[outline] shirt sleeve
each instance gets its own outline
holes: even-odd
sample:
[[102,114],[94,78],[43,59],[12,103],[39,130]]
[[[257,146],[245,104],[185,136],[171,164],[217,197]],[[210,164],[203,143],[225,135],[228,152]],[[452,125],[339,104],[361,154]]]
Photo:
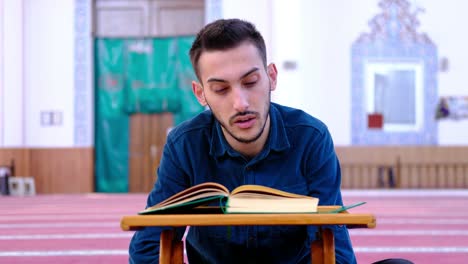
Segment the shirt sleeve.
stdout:
[[[152,206],[160,202],[178,192],[188,188],[188,181],[183,169],[175,162],[176,158],[173,149],[173,145],[169,142],[165,145],[158,171],[158,178],[152,190],[148,196],[146,207]],[[172,229],[172,227],[147,227],[135,232],[131,240],[129,247],[129,263],[159,263],[159,255],[160,235],[163,230],[168,229]],[[176,234],[176,239],[181,239],[185,231],[185,227],[175,228]]]
[[[317,133],[315,138],[311,139],[309,147],[307,151],[306,159],[306,163],[309,195],[315,197],[319,198],[319,205],[343,205],[343,203],[340,189],[341,185],[341,173],[339,161],[336,155],[332,139],[327,129],[321,133]],[[348,231],[345,225],[333,225],[331,226],[325,226],[322,228],[328,228],[332,230],[334,234],[335,247],[336,263],[342,263],[351,264],[356,263],[355,255],[352,246]],[[309,226],[308,229],[309,236],[312,241],[316,239],[317,230],[317,226]]]

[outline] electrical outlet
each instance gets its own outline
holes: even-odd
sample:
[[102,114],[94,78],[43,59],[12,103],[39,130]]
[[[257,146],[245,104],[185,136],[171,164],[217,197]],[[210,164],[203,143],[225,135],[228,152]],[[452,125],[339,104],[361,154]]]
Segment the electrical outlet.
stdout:
[[63,115],[62,111],[41,111],[40,114],[40,122],[41,126],[61,126],[63,123]]
[[50,126],[52,124],[52,120],[51,113],[50,111],[41,111],[40,114],[40,122],[41,126]]
[[52,113],[51,111],[52,121],[52,125],[59,126],[61,126],[63,121],[62,115],[62,111],[53,111]]

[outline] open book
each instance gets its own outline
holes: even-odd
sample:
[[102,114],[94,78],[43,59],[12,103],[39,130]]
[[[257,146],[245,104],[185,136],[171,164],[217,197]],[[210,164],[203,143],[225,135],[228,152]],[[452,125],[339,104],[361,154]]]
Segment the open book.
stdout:
[[139,212],[139,214],[150,214],[180,212],[186,211],[193,208],[218,200],[221,207],[225,213],[313,213],[317,212],[318,198],[295,194],[268,187],[257,185],[245,185],[237,187],[231,192],[224,186],[220,184],[211,182],[199,184],[182,191],[157,204]]

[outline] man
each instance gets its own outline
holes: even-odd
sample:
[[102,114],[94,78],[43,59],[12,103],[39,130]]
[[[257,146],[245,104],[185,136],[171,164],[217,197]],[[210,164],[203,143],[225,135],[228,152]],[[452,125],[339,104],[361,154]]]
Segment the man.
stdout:
[[[323,123],[302,111],[269,102],[271,92],[277,88],[277,70],[274,64],[267,64],[265,43],[261,35],[252,24],[236,19],[216,21],[204,27],[198,34],[189,53],[198,81],[192,83],[193,92],[200,103],[210,109],[174,128],[168,136],[158,172],[158,179],[147,201],[147,206],[151,206],[186,188],[204,182],[218,182],[230,189],[246,184],[264,185],[294,193],[318,197],[321,205],[343,205],[340,190],[341,177],[339,164],[330,134]],[[316,239],[316,226],[233,226],[229,227],[191,227],[186,239],[186,250],[189,263],[310,263],[310,242]],[[130,263],[157,263],[159,256],[159,235],[163,228],[151,227],[136,232],[130,244]],[[347,228],[343,226],[330,226],[335,236],[336,263],[356,263]],[[185,229],[179,229],[180,237]]]

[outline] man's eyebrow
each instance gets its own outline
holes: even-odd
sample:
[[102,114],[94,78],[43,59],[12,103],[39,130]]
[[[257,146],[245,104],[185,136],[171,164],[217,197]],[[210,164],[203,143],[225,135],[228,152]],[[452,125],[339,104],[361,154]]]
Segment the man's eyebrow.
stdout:
[[228,82],[226,80],[215,78],[210,78],[206,81],[209,83],[210,82]]
[[259,68],[255,67],[249,71],[243,75],[242,75],[240,79],[244,78],[254,72],[259,70]]
[[[240,79],[244,78],[254,72],[259,70],[259,68],[257,67],[255,67],[253,68],[244,74],[242,75]],[[215,78],[210,78],[206,81],[209,82],[219,82],[226,83],[227,81],[223,79]]]

